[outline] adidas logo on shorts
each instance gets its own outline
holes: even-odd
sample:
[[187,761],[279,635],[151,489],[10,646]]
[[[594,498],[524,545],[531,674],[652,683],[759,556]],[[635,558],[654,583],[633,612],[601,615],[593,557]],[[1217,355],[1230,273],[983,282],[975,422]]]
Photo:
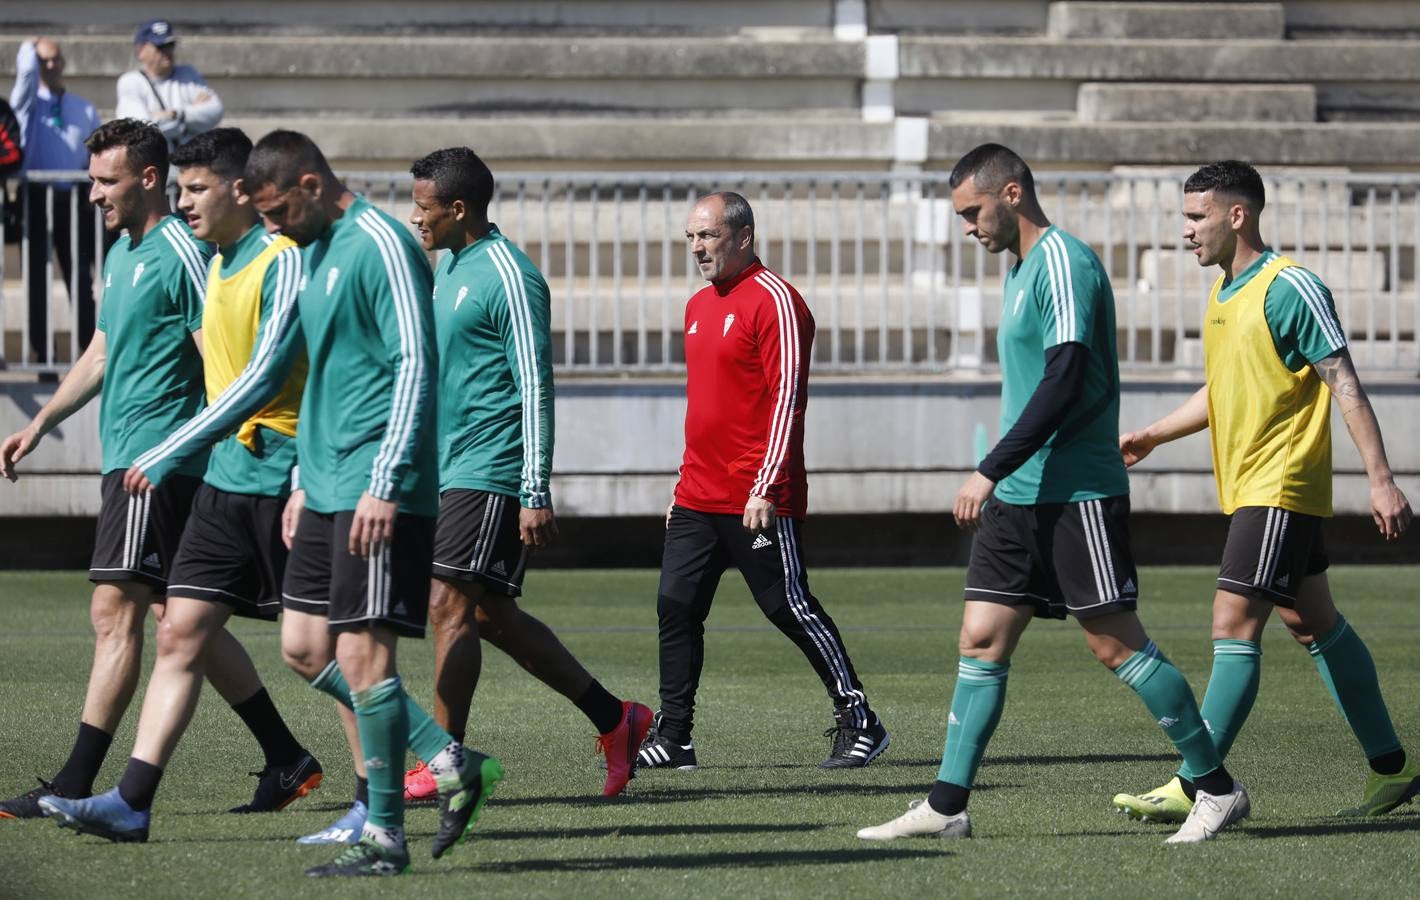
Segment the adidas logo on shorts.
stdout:
[[494,562],[490,569],[491,572],[498,575],[502,575],[506,576],[507,573],[506,568],[501,560]]
[[155,552],[149,554],[142,560],[141,567],[146,568],[160,568],[161,566],[159,557],[157,553]]

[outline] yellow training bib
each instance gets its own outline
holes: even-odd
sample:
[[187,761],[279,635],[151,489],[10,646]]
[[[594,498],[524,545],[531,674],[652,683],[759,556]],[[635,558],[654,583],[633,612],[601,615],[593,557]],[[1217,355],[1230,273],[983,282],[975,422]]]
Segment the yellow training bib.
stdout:
[[1282,270],[1298,263],[1278,255],[1225,302],[1218,302],[1224,278],[1220,277],[1211,290],[1203,332],[1210,431],[1218,496],[1223,512],[1230,514],[1240,507],[1274,507],[1314,516],[1332,515],[1332,473],[1330,423],[1331,393],[1310,365],[1292,373],[1277,354],[1264,310],[1267,289]]

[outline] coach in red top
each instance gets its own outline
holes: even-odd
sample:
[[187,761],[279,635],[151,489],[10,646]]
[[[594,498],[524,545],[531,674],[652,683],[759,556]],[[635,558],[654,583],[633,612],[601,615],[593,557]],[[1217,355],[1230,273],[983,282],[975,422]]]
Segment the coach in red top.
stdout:
[[700,198],[690,215],[685,236],[700,273],[711,283],[692,297],[685,308],[685,351],[688,373],[684,455],[673,505],[668,509],[658,604],[661,712],[638,754],[637,767],[695,769],[696,758],[691,736],[694,700],[704,658],[703,629],[720,576],[731,564],[739,569],[765,615],[799,647],[819,675],[834,702],[833,743],[823,768],[865,767],[889,745],[889,735],[867,701],[834,622],[811,593],[799,549],[799,529],[808,504],[803,452],[804,417],[814,321],[800,294],[755,257],[753,211],[742,196],[724,191]]

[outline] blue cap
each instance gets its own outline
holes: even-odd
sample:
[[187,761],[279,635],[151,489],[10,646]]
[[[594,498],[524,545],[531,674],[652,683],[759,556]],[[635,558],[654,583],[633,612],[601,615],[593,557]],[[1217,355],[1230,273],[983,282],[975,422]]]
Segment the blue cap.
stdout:
[[158,46],[165,46],[175,43],[177,38],[171,25],[166,19],[159,18],[146,21],[139,26],[134,35],[134,44],[152,44]]

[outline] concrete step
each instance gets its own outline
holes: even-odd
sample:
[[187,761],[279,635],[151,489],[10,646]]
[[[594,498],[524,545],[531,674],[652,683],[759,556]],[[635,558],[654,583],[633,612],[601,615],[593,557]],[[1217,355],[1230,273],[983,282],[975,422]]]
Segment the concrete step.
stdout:
[[1050,3],[1047,34],[1056,39],[1090,38],[1210,40],[1217,41],[1281,39],[1284,35],[1284,4],[1260,2],[1239,3],[1208,2],[1198,3],[1170,2],[1081,2],[1072,1]]
[[901,79],[1059,79],[1079,81],[1181,81],[1281,83],[1352,82],[1420,82],[1420,40],[1348,39],[1305,41],[1263,40],[1256,41],[1118,40],[1079,38],[1066,41],[1047,37],[962,37],[905,35],[899,42]]
[[1187,122],[1219,121],[1224,122],[1312,122],[1316,120],[1317,90],[1309,84],[1237,85],[1185,85],[1166,83],[1106,83],[1090,82],[1080,85],[1078,97],[1078,116],[1082,121]]

